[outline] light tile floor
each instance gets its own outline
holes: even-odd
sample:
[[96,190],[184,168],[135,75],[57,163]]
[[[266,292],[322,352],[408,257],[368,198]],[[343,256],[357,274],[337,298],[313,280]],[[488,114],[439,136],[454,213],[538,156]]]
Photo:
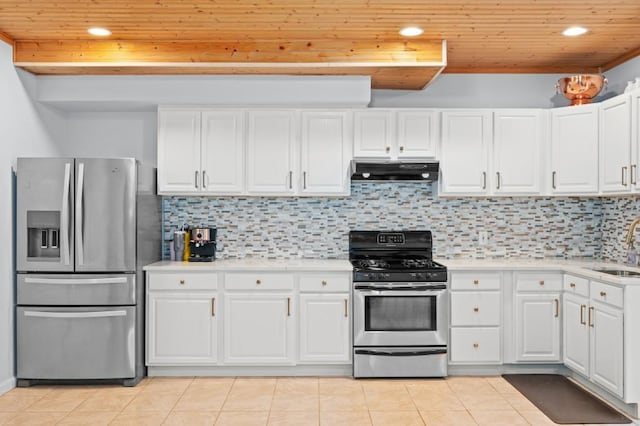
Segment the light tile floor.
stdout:
[[456,425],[554,425],[548,418],[501,377],[450,377],[446,379],[404,380],[355,380],[348,378],[183,378],[147,378],[134,388],[115,386],[42,386],[14,389],[0,397],[0,425],[248,425],[349,425]]

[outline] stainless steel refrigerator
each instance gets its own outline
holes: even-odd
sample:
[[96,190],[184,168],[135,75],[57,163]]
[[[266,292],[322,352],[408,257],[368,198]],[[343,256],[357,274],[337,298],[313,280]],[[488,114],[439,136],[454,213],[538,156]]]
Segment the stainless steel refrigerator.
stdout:
[[159,198],[156,194],[155,170],[144,168],[133,159],[18,158],[17,163],[16,256],[17,260],[16,357],[18,386],[27,386],[36,382],[68,380],[90,382],[97,380],[121,381],[125,385],[135,385],[144,375],[144,277],[141,266],[161,258],[161,210]]

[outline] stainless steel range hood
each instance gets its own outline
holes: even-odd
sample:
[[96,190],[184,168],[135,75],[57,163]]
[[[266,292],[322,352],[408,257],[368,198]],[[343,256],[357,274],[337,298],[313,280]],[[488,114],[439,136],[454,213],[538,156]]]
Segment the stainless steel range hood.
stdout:
[[439,165],[438,161],[426,162],[372,161],[352,160],[351,165],[351,181],[370,181],[374,182],[387,181],[437,181],[439,172]]

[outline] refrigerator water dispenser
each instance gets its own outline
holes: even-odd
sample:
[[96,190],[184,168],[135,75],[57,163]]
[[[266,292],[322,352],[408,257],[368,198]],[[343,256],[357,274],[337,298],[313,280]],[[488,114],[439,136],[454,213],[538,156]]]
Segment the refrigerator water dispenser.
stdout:
[[59,261],[60,257],[59,237],[60,215],[60,211],[37,211],[29,210],[27,213],[27,258],[32,259]]

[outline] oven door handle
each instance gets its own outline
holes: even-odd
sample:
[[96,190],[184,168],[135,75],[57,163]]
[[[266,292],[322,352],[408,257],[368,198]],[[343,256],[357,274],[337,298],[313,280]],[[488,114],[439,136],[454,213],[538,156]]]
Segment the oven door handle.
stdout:
[[433,355],[446,354],[448,350],[444,349],[420,350],[418,351],[402,351],[396,352],[375,350],[363,349],[356,349],[355,352],[356,355],[363,355],[386,356],[418,356]]
[[355,287],[356,290],[367,290],[390,291],[435,291],[446,290],[446,284],[436,285],[429,285],[425,286],[421,285],[414,285],[390,286],[368,285],[360,285],[356,284]]

